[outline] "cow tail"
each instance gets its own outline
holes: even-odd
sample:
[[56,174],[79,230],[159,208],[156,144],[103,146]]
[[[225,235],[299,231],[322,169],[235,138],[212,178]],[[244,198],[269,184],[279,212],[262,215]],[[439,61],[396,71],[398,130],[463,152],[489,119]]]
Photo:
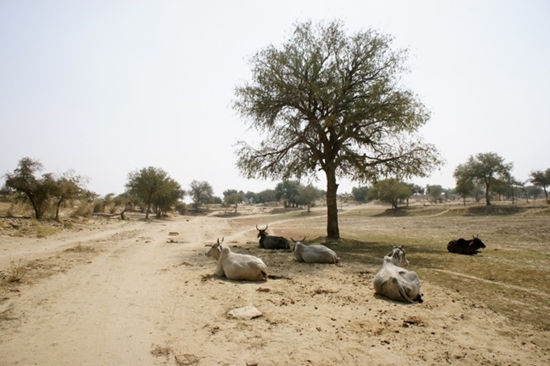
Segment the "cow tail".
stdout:
[[404,299],[410,303],[416,303],[415,301],[410,298],[401,284],[398,280],[396,280],[399,293]]

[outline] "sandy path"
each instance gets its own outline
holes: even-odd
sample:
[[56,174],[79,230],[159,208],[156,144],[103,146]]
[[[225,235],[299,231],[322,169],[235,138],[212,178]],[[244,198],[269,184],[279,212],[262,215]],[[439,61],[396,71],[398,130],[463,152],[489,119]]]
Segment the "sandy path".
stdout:
[[[373,297],[372,278],[377,268],[367,268],[342,260],[342,266],[296,264],[288,252],[262,251],[249,241],[255,241],[255,228],[234,227],[231,220],[212,217],[180,218],[170,220],[112,225],[103,230],[64,234],[39,242],[32,238],[13,246],[6,237],[0,238],[0,244],[12,245],[13,252],[31,257],[47,256],[60,270],[47,278],[37,279],[5,293],[0,308],[11,320],[0,321],[0,365],[244,365],[257,363],[261,365],[362,365],[429,364],[544,365],[550,361],[549,350],[537,344],[530,329],[510,328],[506,319],[459,295],[426,283],[422,283],[426,303],[413,306],[396,304]],[[282,278],[258,283],[240,283],[209,277],[215,266],[213,260],[204,256],[205,246],[221,236],[234,250],[262,256],[272,274]],[[247,305],[255,305],[265,315],[249,321],[228,319],[227,310]],[[76,245],[94,247],[94,253],[72,253],[63,250]],[[269,226],[276,228],[278,220],[273,216]],[[9,251],[3,251],[3,259],[7,258]]]
[[[77,233],[75,238],[69,239],[64,236],[38,244],[33,240],[34,252],[28,243],[16,245],[15,253],[9,253],[12,258],[23,255],[27,259],[79,244],[91,246],[101,251],[92,259],[63,273],[41,281],[37,284],[22,290],[20,295],[9,306],[14,309],[14,315],[17,319],[7,323],[14,326],[15,333],[4,332],[0,338],[0,364],[76,365],[133,365],[154,363],[150,351],[156,325],[163,314],[158,310],[164,307],[165,293],[170,291],[171,284],[165,281],[163,273],[168,267],[178,264],[178,246],[166,243],[169,231],[179,231],[183,223],[148,224],[140,222],[132,225],[119,225],[101,232]],[[194,243],[198,234],[191,231],[187,239]],[[197,223],[192,229],[200,229],[204,225]]]

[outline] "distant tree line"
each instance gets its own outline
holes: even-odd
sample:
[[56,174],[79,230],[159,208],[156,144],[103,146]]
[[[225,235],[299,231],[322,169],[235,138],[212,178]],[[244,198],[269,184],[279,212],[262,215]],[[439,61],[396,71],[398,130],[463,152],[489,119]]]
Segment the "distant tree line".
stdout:
[[[274,189],[265,190],[257,193],[249,191],[245,193],[241,190],[229,189],[223,192],[223,198],[214,196],[212,187],[208,182],[192,180],[189,190],[185,190],[161,168],[147,167],[129,173],[125,185],[126,191],[120,194],[109,193],[103,197],[84,188],[88,180],[71,170],[63,174],[43,173],[44,167],[39,161],[26,157],[20,160],[15,170],[4,175],[5,183],[0,192],[0,196],[12,198],[13,203],[23,203],[31,206],[35,219],[53,218],[59,221],[59,210],[65,205],[79,203],[74,215],[87,216],[93,214],[121,215],[122,219],[128,211],[138,210],[144,212],[147,220],[152,213],[159,218],[174,210],[184,214],[191,210],[199,213],[206,204],[219,204],[227,209],[232,206],[236,212],[239,205],[246,204],[281,202],[287,207],[305,207],[309,210],[324,192],[310,185],[303,185],[298,181],[284,181],[276,185]],[[192,200],[189,208],[183,200],[187,195]]]
[[[59,220],[59,208],[79,202],[75,214],[82,215],[109,213],[123,216],[127,211],[139,209],[144,212],[147,219],[152,212],[159,218],[174,210],[184,214],[191,210],[199,213],[206,204],[219,204],[227,210],[232,208],[236,214],[239,204],[264,204],[280,202],[286,207],[304,207],[310,210],[320,198],[325,197],[327,193],[310,184],[304,185],[297,180],[284,180],[271,189],[255,192],[232,189],[225,190],[222,197],[214,196],[212,186],[206,181],[192,181],[189,190],[182,189],[181,185],[160,168],[148,167],[128,173],[125,193],[117,195],[111,193],[102,197],[84,188],[88,180],[71,170],[62,174],[46,173],[40,174],[44,169],[43,165],[37,160],[26,157],[20,160],[15,170],[4,175],[5,183],[0,193],[13,199],[14,203],[22,202],[29,205],[35,218],[40,220],[47,216]],[[457,183],[454,188],[444,188],[439,185],[429,185],[422,187],[416,184],[404,182],[397,178],[389,178],[376,181],[371,185],[353,187],[350,197],[358,202],[378,201],[388,203],[394,208],[408,204],[410,198],[416,195],[425,195],[436,204],[447,200],[462,199],[464,204],[469,197],[478,203],[483,199],[489,206],[494,199],[514,201],[521,198],[529,202],[543,197],[549,204],[550,169],[532,171],[526,181],[520,181],[511,175],[512,165],[495,153],[482,153],[471,157],[463,164],[458,165],[453,173]],[[190,207],[182,201],[186,195],[191,199]]]
[[359,202],[369,202],[375,200],[391,204],[394,209],[400,205],[408,204],[408,199],[415,194],[426,194],[435,204],[447,200],[459,198],[466,204],[466,199],[472,198],[478,203],[484,198],[485,204],[490,206],[495,197],[499,200],[509,200],[513,202],[519,198],[524,198],[528,203],[530,199],[539,199],[544,192],[545,202],[550,203],[548,197],[548,188],[550,184],[550,169],[532,171],[527,180],[521,181],[512,176],[511,171],[513,167],[513,163],[507,163],[497,153],[480,153],[470,157],[466,162],[456,167],[453,175],[456,181],[456,187],[446,189],[439,185],[428,185],[424,188],[414,184],[404,182],[396,178],[390,178],[374,182],[371,186],[356,187],[352,188],[352,197]]

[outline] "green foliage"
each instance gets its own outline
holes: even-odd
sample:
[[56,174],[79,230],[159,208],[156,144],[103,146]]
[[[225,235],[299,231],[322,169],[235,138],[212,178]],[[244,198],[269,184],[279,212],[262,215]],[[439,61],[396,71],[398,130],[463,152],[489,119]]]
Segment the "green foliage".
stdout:
[[56,179],[52,186],[51,193],[54,200],[55,208],[55,219],[58,220],[59,218],[59,209],[64,202],[75,200],[82,196],[82,192],[84,191],[83,185],[86,180],[82,177],[77,175],[71,170],[60,177]]
[[208,182],[204,181],[199,181],[193,180],[191,183],[190,196],[192,200],[192,205],[194,210],[200,211],[202,205],[210,203],[210,201],[213,196],[213,188]]
[[22,201],[30,204],[33,208],[36,219],[41,220],[52,204],[55,208],[55,219],[59,219],[59,208],[64,203],[81,197],[84,191],[83,186],[85,179],[77,175],[72,171],[67,172],[60,177],[55,177],[53,173],[45,173],[40,177],[36,174],[43,170],[43,165],[38,161],[27,157],[20,160],[18,166],[13,173],[6,174],[5,190],[16,192],[16,198]]
[[307,206],[308,212],[310,212],[311,207],[314,205],[315,201],[321,197],[321,191],[312,185],[310,184],[306,186],[299,185],[298,192],[295,198],[295,204],[303,206],[303,205]]
[[480,153],[475,156],[470,156],[467,162],[458,166],[455,170],[453,174],[458,186],[471,187],[471,183],[475,186],[483,186],[485,190],[486,205],[490,205],[490,196],[491,186],[498,184],[497,180],[508,182],[511,178],[511,171],[513,167],[513,163],[505,163],[503,158],[496,154],[497,153]]
[[228,208],[234,205],[234,212],[237,213],[238,204],[242,203],[246,198],[244,192],[242,191],[238,191],[234,189],[230,189],[223,192],[224,197],[223,201],[223,205]]
[[391,204],[393,208],[398,208],[399,202],[407,199],[413,194],[408,185],[396,179],[391,178],[377,182],[373,186],[369,191],[367,197],[367,201],[378,200]]
[[434,203],[442,202],[442,195],[444,192],[444,190],[441,185],[427,185],[426,190],[427,194],[431,197]]
[[186,215],[188,212],[188,207],[186,203],[182,202],[176,204],[175,208],[178,213],[182,215]]
[[534,185],[542,188],[545,194],[546,199],[547,203],[550,203],[548,196],[547,187],[550,186],[550,168],[549,168],[544,171],[544,172],[540,170],[536,171],[530,173],[530,180]]
[[296,198],[297,198],[300,186],[300,182],[295,180],[293,181],[288,180],[284,180],[283,182],[277,184],[275,191],[277,200],[284,201],[284,207],[288,207],[292,205],[296,205]]
[[267,189],[257,193],[256,197],[257,203],[263,203],[276,202],[277,200],[277,195],[275,190],[273,189]]
[[353,187],[351,193],[354,199],[358,202],[366,202],[366,201],[368,194],[369,188],[368,186],[365,186],[361,187]]
[[295,25],[291,38],[279,48],[269,46],[255,54],[252,59],[252,81],[236,88],[235,109],[248,120],[253,128],[263,132],[265,137],[256,149],[243,141],[237,143],[237,167],[246,178],[269,178],[286,180],[314,175],[320,170],[325,173],[327,180],[327,236],[339,239],[336,177],[345,177],[361,181],[373,180],[381,176],[398,175],[402,177],[425,176],[434,168],[443,163],[434,145],[424,144],[415,132],[429,119],[429,113],[412,91],[403,88],[399,77],[405,70],[406,51],[391,49],[392,38],[370,29],[347,36],[342,22],[334,21],[315,25],[310,22]]
[[129,195],[134,196],[143,202],[146,207],[146,220],[153,206],[157,217],[161,217],[163,213],[168,212],[174,204],[184,197],[185,192],[176,181],[169,177],[167,173],[160,168],[148,167],[140,170],[132,172],[128,174],[128,182],[125,184]]

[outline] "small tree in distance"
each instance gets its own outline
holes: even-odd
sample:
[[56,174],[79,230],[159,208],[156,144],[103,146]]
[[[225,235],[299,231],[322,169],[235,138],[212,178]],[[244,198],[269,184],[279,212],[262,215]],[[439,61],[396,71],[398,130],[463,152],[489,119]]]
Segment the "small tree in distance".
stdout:
[[368,201],[377,200],[391,204],[393,209],[397,209],[399,205],[399,202],[408,199],[412,194],[411,189],[404,183],[396,179],[391,178],[391,179],[382,180],[374,184],[372,188],[369,190],[367,198]]
[[534,185],[542,188],[545,194],[546,202],[550,203],[548,196],[547,187],[550,186],[550,168],[549,168],[544,171],[544,172],[540,170],[532,172],[531,172],[530,176],[530,180]]
[[353,187],[351,193],[354,199],[358,202],[366,202],[366,201],[368,194],[369,188],[368,186],[365,186],[361,187]]
[[432,198],[433,202],[437,204],[439,201],[440,203],[442,199],[441,196],[444,192],[444,190],[441,185],[427,185],[426,190],[427,194]]
[[226,211],[232,205],[234,205],[234,212],[237,213],[238,205],[246,199],[246,197],[243,191],[238,191],[234,189],[230,189],[223,192],[223,202],[226,207]]
[[158,207],[166,208],[164,200],[171,200],[181,196],[182,198],[184,193],[176,182],[168,176],[166,172],[160,168],[149,167],[137,170],[128,174],[128,181],[126,187],[130,195],[134,195],[144,202],[146,209],[146,219],[148,219],[151,211],[151,206],[155,203],[157,210],[157,217],[159,214],[159,208],[161,212],[163,210]]
[[59,221],[59,210],[61,205],[65,202],[77,199],[82,196],[83,190],[83,184],[86,180],[86,179],[76,174],[71,170],[61,176],[62,177],[57,178],[53,186],[51,193],[55,201],[55,219]]
[[191,183],[190,196],[192,200],[192,205],[194,209],[198,212],[203,204],[208,204],[213,196],[213,188],[209,183],[205,181],[201,181],[193,180]]
[[299,205],[303,205],[307,206],[307,212],[310,213],[311,211],[311,207],[315,201],[321,197],[321,193],[319,189],[310,184],[306,186],[299,185],[297,196],[294,201]]
[[464,184],[469,181],[475,185],[483,185],[485,192],[486,205],[491,205],[490,198],[491,187],[498,180],[503,180],[507,181],[511,175],[511,171],[513,167],[513,163],[505,163],[503,158],[492,152],[488,153],[480,153],[475,156],[470,156],[467,162],[458,166],[453,173],[453,175],[457,182],[457,183]]

